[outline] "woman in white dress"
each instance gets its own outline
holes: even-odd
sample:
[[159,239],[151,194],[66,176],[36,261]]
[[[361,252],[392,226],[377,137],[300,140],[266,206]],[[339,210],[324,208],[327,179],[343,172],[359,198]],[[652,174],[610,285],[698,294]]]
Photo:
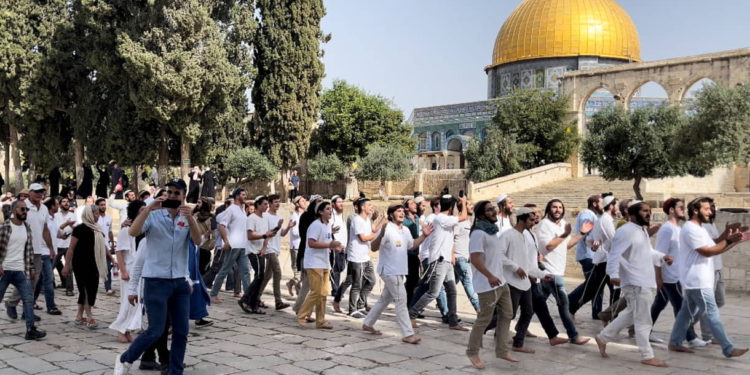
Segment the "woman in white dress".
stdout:
[[137,283],[138,280],[131,281],[130,272],[133,268],[136,250],[136,238],[132,236],[128,233],[127,227],[132,220],[137,216],[140,209],[145,206],[144,202],[137,200],[129,203],[127,208],[128,220],[124,222],[119,232],[116,249],[116,255],[120,271],[120,293],[121,299],[119,312],[116,320],[108,327],[118,332],[118,340],[123,343],[133,342],[133,338],[131,332],[142,329],[142,323],[141,306],[139,301],[132,305],[129,303],[128,298],[131,282]]

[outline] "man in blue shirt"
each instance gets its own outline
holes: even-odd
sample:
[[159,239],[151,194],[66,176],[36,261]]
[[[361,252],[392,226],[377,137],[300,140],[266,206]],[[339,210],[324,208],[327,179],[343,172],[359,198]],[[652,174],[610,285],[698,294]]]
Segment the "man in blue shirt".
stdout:
[[[192,214],[192,209],[184,204],[187,187],[182,179],[173,179],[167,185],[167,196],[157,198],[139,214],[128,231],[133,236],[145,235],[148,249],[142,274],[144,285],[143,302],[146,308],[149,323],[146,331],[137,337],[127,350],[116,358],[114,375],[127,374],[133,362],[139,358],[148,347],[158,340],[164,330],[168,314],[172,325],[172,339],[169,374],[178,375],[183,374],[183,364],[187,343],[189,324],[190,295],[192,291],[192,283],[189,278],[188,261],[188,239],[192,237],[193,243],[200,243],[201,237],[197,224]],[[136,296],[130,296],[131,304],[134,304]]]
[[[595,226],[602,214],[603,203],[603,199],[601,195],[592,195],[587,200],[587,209],[583,210],[577,217],[573,233],[580,233],[582,227],[585,222],[592,222]],[[583,238],[579,241],[576,247],[576,260],[581,265],[585,279],[588,280],[594,268],[593,259],[593,251],[586,243],[587,236],[590,232],[586,234],[582,234]],[[603,290],[601,290],[592,301],[592,319],[598,320],[598,315],[602,310],[602,294]],[[584,293],[586,282],[584,282],[570,294],[569,299],[577,299],[582,297]]]

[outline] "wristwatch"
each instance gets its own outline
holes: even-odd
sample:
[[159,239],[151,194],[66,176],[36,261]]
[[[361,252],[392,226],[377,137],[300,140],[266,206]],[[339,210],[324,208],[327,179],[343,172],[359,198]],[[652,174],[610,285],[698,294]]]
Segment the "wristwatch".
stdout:
[[265,234],[263,234],[262,237],[262,239],[267,239],[267,235]]

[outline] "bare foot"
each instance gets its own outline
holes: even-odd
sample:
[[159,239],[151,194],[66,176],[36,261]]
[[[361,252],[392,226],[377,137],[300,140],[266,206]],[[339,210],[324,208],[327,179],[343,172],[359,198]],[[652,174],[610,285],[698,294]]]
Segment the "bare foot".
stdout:
[[555,337],[549,340],[551,346],[555,346],[567,343],[569,341],[566,339],[558,337]]
[[571,317],[574,324],[578,324],[580,322],[578,322],[575,314],[572,314]]
[[484,369],[485,367],[478,355],[476,356],[468,356],[473,366],[478,369]]
[[571,340],[571,343],[577,345],[583,345],[589,342],[591,338],[587,337],[579,337],[575,340]]
[[128,341],[132,343],[134,340],[130,331],[126,332],[125,336],[127,337]]
[[343,312],[340,307],[340,303],[336,302],[333,302],[333,306],[334,312],[339,313],[343,313]]
[[730,357],[738,357],[743,355],[748,352],[749,349],[745,348],[746,349],[735,349],[730,353]]
[[451,330],[464,331],[469,331],[471,330],[461,325],[457,325],[455,326],[451,326],[450,328]]
[[603,358],[608,358],[608,354],[606,352],[606,345],[608,345],[604,342],[597,336],[595,339],[596,342],[600,353]]
[[535,352],[535,350],[529,348],[523,347],[512,347],[511,350],[515,352],[525,353],[530,354],[534,354]]
[[212,303],[215,304],[219,305],[220,304],[223,302],[218,296],[212,296],[211,299]]
[[310,323],[315,322],[315,319],[311,316],[307,316],[305,319],[306,322]]
[[118,333],[118,341],[121,343],[128,343],[129,341],[126,334]]
[[416,319],[411,319],[412,328],[419,328],[419,324],[417,323]]
[[538,336],[534,334],[529,331],[527,331],[525,335],[525,337],[531,338],[535,338],[538,337]]
[[418,344],[421,340],[422,339],[415,336],[416,335],[412,335],[402,339],[402,342],[412,344]]
[[601,320],[601,321],[603,325],[603,327],[605,327],[606,328],[609,323],[609,321],[607,320]]
[[306,320],[298,320],[297,323],[299,328],[306,329],[308,328],[308,325],[306,324]]
[[669,345],[668,348],[669,351],[679,352],[686,353],[694,353],[694,351],[686,347],[682,346],[675,346]]
[[666,363],[665,362],[655,358],[651,358],[653,359],[643,360],[641,362],[642,364],[651,366],[664,368],[668,367]]
[[370,333],[374,335],[382,335],[382,332],[378,330],[377,331],[374,327],[368,326],[363,324],[362,327],[363,330]]
[[329,330],[333,329],[333,326],[329,323],[327,322],[321,325],[317,326],[316,325],[316,329],[324,329]]
[[521,362],[516,358],[508,354],[502,356],[498,356],[498,358],[503,359],[510,362],[516,363],[517,362]]

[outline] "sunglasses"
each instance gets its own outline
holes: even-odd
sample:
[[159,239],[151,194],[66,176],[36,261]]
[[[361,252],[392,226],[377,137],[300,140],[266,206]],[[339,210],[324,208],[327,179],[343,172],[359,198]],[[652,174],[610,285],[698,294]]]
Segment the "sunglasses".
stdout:
[[29,208],[23,207],[19,207],[15,209],[22,211],[20,212],[28,212],[29,210]]
[[168,190],[166,191],[167,195],[179,196],[183,193],[181,191],[177,190]]

